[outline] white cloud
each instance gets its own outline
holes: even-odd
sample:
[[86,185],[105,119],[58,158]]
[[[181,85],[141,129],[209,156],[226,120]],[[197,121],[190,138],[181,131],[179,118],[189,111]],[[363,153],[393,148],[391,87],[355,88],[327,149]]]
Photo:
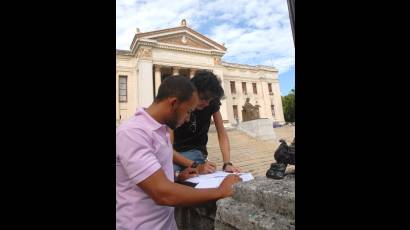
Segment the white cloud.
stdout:
[[286,0],[230,0],[213,0],[207,1],[201,0],[181,0],[177,1],[161,0],[138,1],[134,0],[117,0],[117,49],[128,49],[137,27],[144,32],[178,26],[181,19],[185,18],[189,27],[220,43],[224,42],[228,50],[223,59],[224,61],[255,65],[259,64],[276,66],[282,74],[294,67],[294,47]]

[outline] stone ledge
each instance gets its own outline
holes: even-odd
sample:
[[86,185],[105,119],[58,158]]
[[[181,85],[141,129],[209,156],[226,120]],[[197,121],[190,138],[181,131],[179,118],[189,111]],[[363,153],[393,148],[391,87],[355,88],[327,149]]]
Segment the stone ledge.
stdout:
[[216,201],[211,202],[196,206],[184,207],[176,207],[174,212],[176,222],[179,230],[211,230],[215,229],[214,226],[216,210]]
[[260,229],[289,230],[295,230],[295,186],[294,175],[288,175],[282,180],[275,180],[264,177],[255,177],[255,180],[244,182],[234,185],[234,195],[230,198],[222,199],[216,202],[210,202],[202,205],[189,207],[177,207],[175,210],[175,218],[179,229],[212,230],[210,229],[225,230]]
[[215,223],[215,229],[239,229],[243,230],[248,229],[252,230],[256,229],[265,230],[271,229],[280,230],[285,230],[294,229],[294,221],[288,219],[283,216],[269,212],[267,212],[263,209],[251,204],[237,201],[231,198],[228,198],[217,201],[217,209]]
[[295,219],[295,181],[290,177],[286,177],[282,180],[275,180],[264,177],[255,177],[255,179],[251,181],[240,183],[234,186],[234,192],[233,199],[237,200],[237,201],[255,205],[264,209],[269,212],[277,213],[291,219]]

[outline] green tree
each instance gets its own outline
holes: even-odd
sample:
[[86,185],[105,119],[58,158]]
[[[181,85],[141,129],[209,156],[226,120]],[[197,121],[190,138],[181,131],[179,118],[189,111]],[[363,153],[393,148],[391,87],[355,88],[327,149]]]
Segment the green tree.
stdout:
[[288,122],[295,122],[295,91],[293,88],[289,93],[288,95],[284,96],[282,96],[282,102],[284,113],[285,121]]

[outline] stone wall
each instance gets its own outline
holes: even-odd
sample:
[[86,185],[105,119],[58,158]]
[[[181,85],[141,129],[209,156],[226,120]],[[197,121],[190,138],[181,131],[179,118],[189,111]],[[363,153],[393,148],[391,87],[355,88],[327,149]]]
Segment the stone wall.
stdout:
[[295,228],[295,185],[294,176],[290,175],[283,180],[274,180],[263,177],[257,177],[251,181],[240,183],[234,186],[234,193],[233,197],[222,199],[216,202],[212,202],[202,205],[193,207],[175,208],[175,216],[179,229],[191,229],[206,230],[210,229],[223,230],[262,229],[285,230],[290,230]]

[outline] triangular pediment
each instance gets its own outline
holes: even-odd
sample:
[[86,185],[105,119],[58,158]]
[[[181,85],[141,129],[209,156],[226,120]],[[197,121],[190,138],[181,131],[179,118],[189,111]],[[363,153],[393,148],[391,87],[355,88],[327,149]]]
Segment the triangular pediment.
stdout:
[[191,47],[205,49],[215,49],[216,47],[210,45],[186,33],[179,33],[181,34],[163,36],[161,37],[152,38],[152,39],[157,41],[163,43],[178,45]]
[[164,44],[183,46],[192,48],[196,48],[210,50],[216,50],[224,52],[226,51],[226,48],[222,45],[195,31],[190,28],[185,26],[180,26],[182,27],[177,27],[168,29],[153,31],[144,33],[140,33],[136,34],[136,39],[147,39],[155,41],[159,43]]

